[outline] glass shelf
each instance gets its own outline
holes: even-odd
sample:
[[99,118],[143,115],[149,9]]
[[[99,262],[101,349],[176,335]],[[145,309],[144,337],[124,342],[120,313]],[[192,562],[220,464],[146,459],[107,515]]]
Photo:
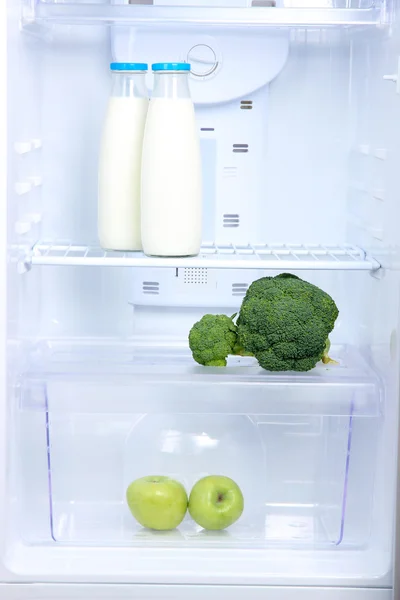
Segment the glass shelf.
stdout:
[[29,270],[33,265],[96,266],[162,268],[198,268],[284,270],[356,270],[375,271],[380,268],[380,264],[359,247],[350,245],[264,244],[236,245],[232,244],[218,245],[214,243],[203,243],[200,254],[194,257],[149,257],[140,252],[128,252],[106,251],[96,246],[75,244],[63,241],[57,242],[43,242],[35,244],[30,252],[19,261],[19,272]]
[[175,25],[180,24],[196,26],[206,25],[223,26],[252,26],[256,27],[279,26],[310,26],[381,26],[381,10],[375,7],[365,9],[353,8],[301,8],[257,7],[242,8],[187,6],[114,5],[77,3],[52,3],[38,2],[33,13],[24,14],[23,23],[28,24],[34,22],[40,24],[53,23],[86,25],[99,24],[128,24],[140,26],[153,25]]

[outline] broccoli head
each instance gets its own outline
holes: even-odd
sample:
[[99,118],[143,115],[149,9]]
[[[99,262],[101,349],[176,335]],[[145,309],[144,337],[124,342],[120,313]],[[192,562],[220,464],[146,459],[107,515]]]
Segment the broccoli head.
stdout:
[[193,355],[194,360],[201,365],[218,367],[222,366],[226,366],[226,359],[229,354],[235,354],[234,350],[237,340],[237,329],[232,319],[225,315],[216,315],[206,314],[201,320],[194,324],[189,334],[189,345]]
[[272,371],[309,371],[326,355],[328,337],[334,326],[338,313],[337,307],[333,299],[318,287],[289,274],[283,274],[276,277],[266,277],[253,282],[249,288],[243,301],[237,323],[238,342],[245,350],[254,354],[262,368]]

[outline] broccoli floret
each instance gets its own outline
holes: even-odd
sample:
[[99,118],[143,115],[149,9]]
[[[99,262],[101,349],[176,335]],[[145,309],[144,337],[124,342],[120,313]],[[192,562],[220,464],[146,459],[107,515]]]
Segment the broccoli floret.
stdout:
[[194,360],[201,365],[218,367],[222,366],[226,366],[226,359],[229,354],[235,354],[234,350],[237,340],[237,329],[232,319],[225,315],[216,315],[206,314],[201,320],[194,324],[189,334],[189,345],[193,355]]
[[238,335],[238,344],[246,350],[254,354],[262,368],[272,371],[309,371],[323,358],[329,334],[333,328],[339,311],[333,299],[318,287],[289,274],[283,274],[276,277],[266,277],[253,282],[249,288],[243,301],[237,323]]

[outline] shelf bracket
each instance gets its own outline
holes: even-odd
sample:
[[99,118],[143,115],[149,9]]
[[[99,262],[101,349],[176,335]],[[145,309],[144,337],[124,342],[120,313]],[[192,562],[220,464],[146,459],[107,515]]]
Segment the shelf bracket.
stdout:
[[396,84],[396,93],[400,95],[400,57],[398,57],[397,68],[397,73],[388,75],[384,75],[383,78],[384,80],[391,81]]

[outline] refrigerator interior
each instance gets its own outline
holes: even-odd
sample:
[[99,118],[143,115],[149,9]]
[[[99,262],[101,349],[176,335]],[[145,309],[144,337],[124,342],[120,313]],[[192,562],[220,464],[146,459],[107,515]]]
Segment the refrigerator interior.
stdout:
[[[392,77],[397,70],[400,41],[395,20],[396,6],[361,1],[349,3],[295,2],[275,6],[254,2],[187,3],[166,7],[164,2],[120,4],[20,2],[9,0],[9,26],[8,359],[8,437],[6,550],[3,559],[11,578],[40,581],[169,582],[294,584],[389,585],[391,576],[398,390],[399,283],[396,241],[398,220],[399,98]],[[157,60],[191,59],[202,72],[191,79],[202,145],[204,190],[203,251],[194,259],[150,259],[141,255],[102,251],[97,244],[97,164],[99,143],[110,87],[109,60]],[[187,345],[188,329],[206,312],[233,314],[253,279],[290,270],[330,293],[341,311],[330,341],[337,365],[319,365],[309,373],[266,373],[250,358],[231,358],[226,369],[204,369],[192,361]],[[156,473],[172,476],[189,488],[204,474],[225,474],[238,481],[246,501],[242,518],[225,532],[206,532],[187,517],[175,531],[157,533],[139,527],[125,504],[125,488],[135,478]]]

